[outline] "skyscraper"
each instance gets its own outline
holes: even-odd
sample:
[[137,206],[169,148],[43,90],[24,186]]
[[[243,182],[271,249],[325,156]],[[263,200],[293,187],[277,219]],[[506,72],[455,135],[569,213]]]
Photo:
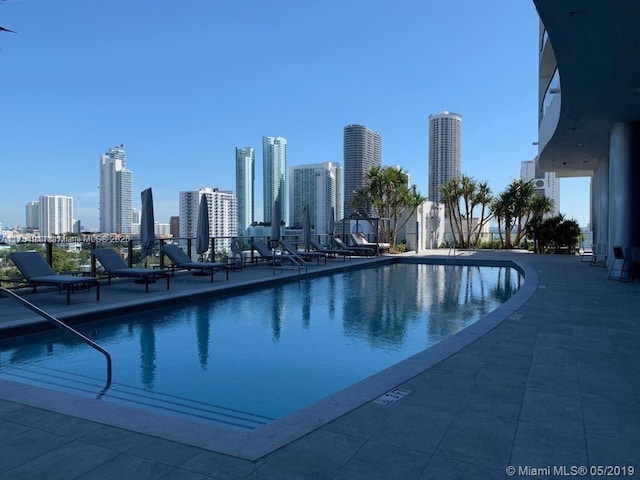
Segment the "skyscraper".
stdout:
[[40,205],[38,201],[27,202],[26,209],[26,229],[40,229]]
[[255,170],[255,153],[253,147],[244,147],[242,148],[236,148],[236,191],[238,218],[237,219],[238,230],[237,234],[241,236],[245,234],[246,230],[254,220],[254,192]]
[[124,145],[108,148],[105,154],[100,156],[100,204],[99,208],[100,220],[100,228],[101,232],[131,233],[132,215],[132,172],[126,168],[126,157]]
[[40,213],[40,234],[45,237],[49,236],[69,233],[73,231],[73,198],[68,196],[60,195],[43,195],[39,197]]
[[[381,166],[381,138],[380,134],[369,129],[365,125],[352,124],[344,127],[343,153],[344,157],[344,208],[343,212],[344,216],[350,216],[353,212],[354,191],[363,186],[365,174],[374,166]],[[368,211],[360,213],[368,214],[372,212]]]
[[194,191],[183,191],[179,193],[179,226],[180,238],[195,238],[197,234],[197,221],[201,197],[204,192],[207,199],[209,215],[209,237],[226,237],[225,239],[216,242],[216,249],[228,248],[232,237],[237,236],[237,208],[236,197],[232,192],[220,190],[216,188],[201,188]]
[[429,116],[429,147],[428,170],[428,200],[437,203],[442,203],[441,185],[452,179],[461,176],[461,129],[462,117],[457,114],[444,111]]
[[560,189],[560,183],[556,176],[555,172],[544,172],[539,167],[537,156],[534,160],[521,162],[521,171],[520,178],[525,181],[532,181],[537,195],[549,198],[553,203],[552,215],[559,215]]
[[263,205],[264,213],[263,217],[265,223],[270,223],[272,216],[272,207],[275,200],[280,200],[281,218],[287,226],[289,223],[289,211],[287,185],[288,184],[287,171],[287,140],[281,137],[263,137]]
[[295,166],[291,166],[290,177],[290,206],[289,210],[291,217],[290,225],[296,227],[302,227],[302,212],[305,205],[309,205],[311,224],[317,234],[324,234],[328,232],[329,218],[333,206],[336,218],[342,218],[342,170],[339,164],[329,162]]

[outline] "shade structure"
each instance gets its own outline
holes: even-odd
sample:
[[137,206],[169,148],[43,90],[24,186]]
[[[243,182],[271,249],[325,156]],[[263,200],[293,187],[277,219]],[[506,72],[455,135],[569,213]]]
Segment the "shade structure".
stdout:
[[203,193],[201,196],[197,219],[196,234],[196,252],[200,255],[204,254],[209,250],[210,234],[209,212],[207,196]]
[[280,202],[276,199],[273,204],[272,212],[271,225],[271,234],[270,239],[272,243],[280,241],[280,233],[281,217]]
[[311,223],[309,209],[309,205],[307,204],[303,207],[302,218],[302,242],[304,250],[310,250],[311,232]]
[[142,205],[140,227],[140,242],[142,249],[143,258],[151,255],[155,243],[154,220],[152,189],[149,188],[141,192],[141,199]]
[[328,225],[328,232],[327,232],[330,237],[334,237],[335,225],[335,207],[331,207],[330,215]]

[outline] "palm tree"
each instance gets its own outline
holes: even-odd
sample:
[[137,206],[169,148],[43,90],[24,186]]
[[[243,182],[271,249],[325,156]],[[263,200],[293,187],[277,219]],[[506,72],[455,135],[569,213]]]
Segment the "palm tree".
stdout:
[[480,205],[481,209],[479,220],[474,229],[475,237],[475,241],[473,245],[476,246],[480,243],[482,228],[492,219],[492,215],[490,208],[493,196],[487,182],[482,182],[477,185],[474,201],[476,205]]
[[[409,217],[414,213],[418,206],[426,200],[422,195],[408,185],[408,173],[401,168],[391,167],[381,167],[373,166],[365,175],[365,184],[355,191],[353,207],[357,210],[362,210],[364,205],[370,205],[377,215],[390,221],[380,223],[380,237],[383,242],[389,242],[394,248],[397,241],[397,234],[407,222]],[[401,218],[405,212],[409,213],[403,222],[399,224]]]
[[537,195],[532,199],[531,206],[531,213],[525,228],[526,234],[532,238],[534,245],[534,252],[540,253],[540,248],[538,235],[541,224],[545,216],[546,216],[553,211],[553,201],[547,197]]
[[[446,181],[441,187],[441,191],[450,221],[455,243],[463,247],[475,246],[479,242],[481,229],[491,218],[490,210],[491,192],[486,182],[478,183],[474,178],[465,175]],[[473,221],[475,212],[479,206],[482,212],[475,225]]]
[[473,210],[475,201],[476,189],[477,184],[472,178],[466,175],[462,175],[459,179],[459,186],[464,209],[465,228],[463,236],[463,246],[467,247],[470,246],[473,221]]
[[463,241],[462,228],[462,221],[460,209],[460,198],[462,194],[459,184],[458,178],[453,178],[444,183],[440,187],[440,189],[445,206],[446,215],[448,216],[453,237],[453,241],[455,245],[462,245]]
[[[504,248],[512,248],[513,244],[518,245],[529,232],[528,224],[534,217],[538,209],[545,209],[543,204],[539,201],[532,181],[526,181],[519,179],[512,181],[493,204],[492,209],[494,214],[498,220],[498,225],[502,243]],[[505,235],[504,242],[502,238],[502,227],[504,227]],[[515,240],[512,240],[512,235],[515,229]]]
[[508,188],[512,191],[513,205],[512,203],[513,215],[516,221],[516,236],[515,245],[519,245],[526,233],[526,223],[531,216],[532,210],[532,201],[537,197],[534,186],[532,181],[527,181],[519,179],[512,182]]
[[[512,241],[511,234],[514,227],[514,222],[512,209],[513,201],[513,193],[508,189],[499,194],[492,202],[492,211],[498,222],[498,228],[500,236],[502,248],[511,249],[512,247]],[[504,238],[503,235],[503,229],[504,231]]]

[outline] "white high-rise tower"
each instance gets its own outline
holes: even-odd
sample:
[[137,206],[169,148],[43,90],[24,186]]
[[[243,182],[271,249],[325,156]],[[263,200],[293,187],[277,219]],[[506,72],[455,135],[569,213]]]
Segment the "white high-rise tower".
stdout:
[[324,234],[328,232],[329,220],[333,206],[335,218],[342,218],[342,170],[339,164],[330,162],[292,166],[290,176],[290,203],[291,227],[302,227],[302,213],[304,206],[308,204],[311,220],[311,224],[317,234]]
[[73,232],[73,198],[68,196],[60,195],[43,195],[39,197],[40,215],[40,234],[45,237]]
[[132,217],[132,172],[126,168],[126,157],[124,145],[108,148],[105,154],[100,156],[100,228],[102,232],[125,233],[131,233]]
[[206,188],[190,191],[179,191],[179,237],[185,239],[194,239],[197,235],[197,222],[202,194],[206,196],[207,200],[209,223],[209,236],[219,238],[216,242],[216,250],[228,249],[231,241],[231,237],[236,236],[238,231],[237,220],[237,205],[235,195],[229,191],[222,191],[217,188]]
[[442,195],[440,191],[440,186],[452,179],[461,176],[461,131],[462,117],[457,114],[444,111],[429,116],[429,147],[428,170],[428,199],[433,202],[443,203]]

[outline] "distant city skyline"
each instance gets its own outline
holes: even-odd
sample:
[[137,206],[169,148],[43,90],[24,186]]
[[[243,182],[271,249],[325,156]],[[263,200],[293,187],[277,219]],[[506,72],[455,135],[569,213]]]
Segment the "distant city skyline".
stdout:
[[[278,135],[288,139],[288,165],[343,161],[343,126],[350,124],[365,124],[383,136],[382,157],[384,165],[401,165],[422,194],[427,196],[428,114],[446,109],[463,115],[462,172],[488,183],[495,195],[519,176],[520,162],[537,156],[538,106],[539,20],[532,2],[457,0],[397,3],[374,0],[363,9],[360,2],[328,2],[305,4],[288,0],[273,4],[257,2],[249,9],[241,3],[193,0],[185,4],[114,0],[107,3],[69,0],[58,2],[9,1],[2,3],[3,23],[19,33],[2,36],[0,87],[4,93],[0,123],[4,185],[0,192],[0,221],[4,227],[26,224],[25,205],[43,194],[60,194],[74,197],[74,214],[87,227],[99,228],[99,179],[95,159],[109,145],[127,144],[127,167],[132,170],[132,207],[140,208],[140,191],[153,187],[156,220],[165,223],[178,214],[177,193],[210,184],[224,190],[235,190],[234,148],[255,145],[258,157],[262,135]],[[561,178],[561,212],[588,224],[589,178]],[[255,220],[263,220],[263,194],[261,181],[255,191]],[[110,22],[118,23],[118,35],[95,35]]]

